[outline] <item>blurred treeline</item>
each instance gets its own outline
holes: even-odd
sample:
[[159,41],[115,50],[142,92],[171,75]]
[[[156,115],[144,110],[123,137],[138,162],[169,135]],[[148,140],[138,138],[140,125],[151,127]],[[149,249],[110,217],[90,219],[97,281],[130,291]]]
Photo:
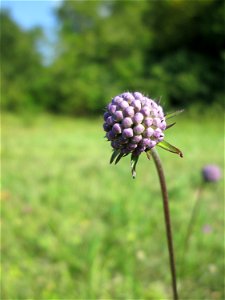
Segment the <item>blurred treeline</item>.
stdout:
[[194,1],[180,0],[148,1],[87,1],[64,1],[61,6],[53,11],[58,23],[56,40],[54,44],[54,55],[48,64],[44,63],[38,47],[44,41],[41,30],[36,28],[30,31],[22,30],[12,19],[8,11],[1,11],[1,78],[2,85],[1,100],[3,109],[18,112],[24,110],[45,110],[57,113],[80,115],[99,113],[112,96],[121,92],[138,90],[143,92],[155,99],[162,97],[163,104],[167,106],[179,106],[186,107],[193,104],[204,105],[208,107],[212,104],[223,105],[224,77],[224,1],[216,0],[199,0]]

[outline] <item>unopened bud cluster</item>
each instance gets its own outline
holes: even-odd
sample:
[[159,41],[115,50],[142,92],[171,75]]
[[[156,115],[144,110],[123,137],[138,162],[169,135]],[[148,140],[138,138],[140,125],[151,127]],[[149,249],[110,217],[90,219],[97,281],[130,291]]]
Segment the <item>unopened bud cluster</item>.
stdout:
[[104,117],[105,122],[103,126],[108,140],[111,141],[111,145],[114,149],[118,149],[122,153],[133,153],[137,155],[152,148],[164,139],[164,134],[163,132],[166,128],[166,123],[164,114],[161,106],[151,99],[138,92],[131,93],[127,92],[113,98],[111,102],[107,107]]

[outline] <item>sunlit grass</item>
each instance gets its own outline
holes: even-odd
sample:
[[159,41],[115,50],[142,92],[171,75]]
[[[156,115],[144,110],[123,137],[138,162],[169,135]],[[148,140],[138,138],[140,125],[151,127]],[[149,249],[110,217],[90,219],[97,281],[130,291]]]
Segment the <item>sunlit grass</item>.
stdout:
[[[116,167],[108,164],[111,152],[109,144],[104,140],[101,120],[70,119],[50,116],[41,116],[36,118],[23,119],[12,116],[4,116],[2,122],[3,126],[2,137],[3,144],[2,151],[2,253],[2,299],[167,299],[171,299],[170,277],[161,198],[154,164],[143,155],[137,168],[137,178],[133,181],[130,171],[129,159],[125,158]],[[199,120],[188,118],[185,114],[177,119],[178,124],[167,132],[166,139],[184,152],[184,159],[159,149],[164,166],[169,189],[179,284],[181,299],[223,299],[223,226],[224,222],[223,207],[223,183],[209,184],[202,193],[201,207],[191,237],[185,265],[182,260],[185,249],[183,245],[188,222],[201,179],[200,169],[204,164],[215,163],[223,167],[223,149],[222,120],[212,115]],[[204,233],[203,228],[207,223],[213,230],[209,233]]]

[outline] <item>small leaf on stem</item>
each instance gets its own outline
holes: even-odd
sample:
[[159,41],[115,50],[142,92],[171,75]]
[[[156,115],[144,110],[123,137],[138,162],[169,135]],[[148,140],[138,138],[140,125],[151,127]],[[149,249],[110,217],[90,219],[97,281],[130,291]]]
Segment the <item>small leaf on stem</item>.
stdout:
[[179,155],[181,156],[179,157],[183,157],[183,155],[181,151],[177,148],[173,146],[164,140],[164,141],[158,143],[157,145],[164,149],[173,153],[175,153]]

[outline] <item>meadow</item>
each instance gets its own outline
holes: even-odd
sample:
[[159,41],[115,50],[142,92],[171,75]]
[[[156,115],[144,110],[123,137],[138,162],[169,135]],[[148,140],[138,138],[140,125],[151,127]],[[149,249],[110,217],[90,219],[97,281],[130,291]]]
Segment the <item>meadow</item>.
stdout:
[[[110,145],[105,141],[100,118],[81,119],[47,115],[25,118],[7,114],[2,117],[2,188],[1,192],[2,226],[2,239],[1,248],[2,254],[1,299],[35,299],[39,300],[56,299],[138,299],[167,300],[172,298],[166,239],[161,196],[154,163],[143,154],[137,167],[137,177],[133,181],[130,171],[130,162],[127,156],[117,165],[108,165],[111,152]],[[169,192],[180,299],[201,300],[224,300],[224,258],[223,253],[224,237],[224,190],[223,181],[202,185],[201,169],[206,164],[214,163],[223,168],[224,137],[223,132],[223,116],[209,112],[200,116],[185,113],[176,118],[177,124],[166,132],[166,140],[183,151],[184,158],[160,149],[158,150],[164,166]],[[200,204],[188,246],[184,246],[188,223],[200,188],[202,188]]]

